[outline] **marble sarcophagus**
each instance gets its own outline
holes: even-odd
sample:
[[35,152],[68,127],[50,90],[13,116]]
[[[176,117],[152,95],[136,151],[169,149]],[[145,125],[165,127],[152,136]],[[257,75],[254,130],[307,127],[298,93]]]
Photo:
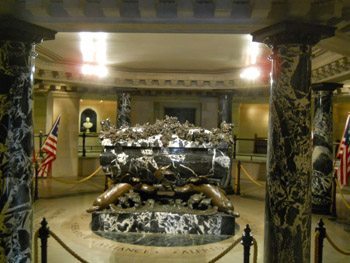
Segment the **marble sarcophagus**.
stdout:
[[235,216],[233,205],[222,189],[228,185],[231,175],[231,125],[223,123],[220,128],[209,131],[186,123],[181,125],[176,118],[168,117],[164,120],[158,121],[154,124],[116,129],[108,121],[104,121],[101,138],[104,149],[100,161],[104,171],[112,183],[111,187],[94,201],[93,205],[88,211],[92,213],[92,230],[99,232],[119,232],[183,234],[228,235],[234,234]]

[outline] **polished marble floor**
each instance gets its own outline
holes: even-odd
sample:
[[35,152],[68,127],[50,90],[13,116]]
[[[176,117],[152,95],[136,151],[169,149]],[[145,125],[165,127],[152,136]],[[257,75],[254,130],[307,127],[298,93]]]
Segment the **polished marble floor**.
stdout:
[[[49,224],[50,230],[60,237],[63,241],[89,263],[108,262],[128,263],[137,262],[147,263],[164,262],[208,262],[223,251],[235,240],[240,237],[246,224],[250,225],[252,233],[258,244],[258,262],[263,262],[264,224],[264,188],[256,187],[248,181],[242,180],[242,196],[234,195],[230,196],[233,200],[236,211],[240,213],[240,217],[236,221],[237,235],[223,241],[203,245],[191,246],[162,247],[135,245],[109,240],[95,234],[90,230],[91,215],[84,211],[89,207],[96,196],[103,188],[103,178],[95,178],[92,182],[75,185],[69,185],[51,181],[48,179],[40,181],[39,198],[34,205],[34,230],[39,228],[41,219],[45,217]],[[349,251],[350,229],[349,225],[323,217],[329,234],[339,246]],[[78,262],[51,238],[49,238],[48,263],[63,263]],[[350,256],[344,256],[335,251],[327,242],[324,249],[324,263],[341,263],[350,262]],[[243,249],[240,244],[216,262],[243,262]],[[320,216],[314,215],[312,222],[313,231]]]

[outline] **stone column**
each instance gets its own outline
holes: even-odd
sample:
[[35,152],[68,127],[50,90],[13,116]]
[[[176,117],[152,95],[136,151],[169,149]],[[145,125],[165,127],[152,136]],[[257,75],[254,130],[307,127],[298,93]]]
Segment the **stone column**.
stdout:
[[131,108],[131,94],[128,92],[123,92],[118,92],[117,95],[117,105],[118,109],[117,116],[117,127],[119,128],[123,126],[130,126],[131,122],[130,120]]
[[315,93],[313,128],[313,142],[312,165],[313,169],[312,174],[312,211],[321,214],[330,214],[330,212],[332,201],[332,189],[333,167],[333,107],[332,105],[333,91],[338,88],[342,87],[342,84],[334,83],[318,83],[312,85],[312,88]]
[[332,36],[334,32],[334,28],[323,26],[292,22],[282,22],[253,33],[253,41],[263,42],[272,47],[272,69],[270,101],[267,172],[265,219],[265,240],[264,263],[286,262],[295,263],[310,262],[311,226],[311,116],[310,108],[311,104],[311,47],[321,39]]
[[31,190],[33,173],[32,166],[33,133],[32,118],[32,84],[34,68],[34,49],[35,43],[39,43],[44,39],[53,39],[56,32],[15,19],[7,17],[0,19],[0,124],[0,208],[0,262],[31,262],[32,218],[32,195]]
[[232,123],[232,94],[221,94],[219,97],[219,105],[218,124],[218,128],[223,121],[224,121],[227,123]]

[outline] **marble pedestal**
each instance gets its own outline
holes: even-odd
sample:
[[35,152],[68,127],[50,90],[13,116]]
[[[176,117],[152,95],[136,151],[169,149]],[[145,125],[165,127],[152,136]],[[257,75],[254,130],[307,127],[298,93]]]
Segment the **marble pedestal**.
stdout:
[[125,243],[153,246],[160,246],[164,247],[181,246],[198,245],[222,241],[229,238],[235,234],[235,216],[221,213],[217,213],[213,215],[206,215],[159,212],[150,211],[140,212],[126,212],[104,211],[98,211],[92,213],[91,229],[97,234],[106,238]]
[[139,212],[118,212],[98,211],[92,213],[91,229],[94,231],[115,232],[127,233],[131,232],[144,233],[184,234],[211,235],[234,235],[235,221],[235,216],[219,213],[213,215],[199,214],[187,214],[149,211]]

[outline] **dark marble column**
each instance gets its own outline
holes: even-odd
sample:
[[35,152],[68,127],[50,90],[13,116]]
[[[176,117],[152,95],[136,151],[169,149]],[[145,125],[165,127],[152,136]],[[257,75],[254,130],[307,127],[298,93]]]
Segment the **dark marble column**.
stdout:
[[117,127],[119,128],[123,126],[130,126],[131,122],[130,118],[131,110],[131,94],[128,92],[123,92],[118,92],[117,95],[117,105],[118,109],[117,114]]
[[232,94],[221,94],[219,97],[219,105],[218,128],[223,121],[224,121],[227,123],[232,123]]
[[312,211],[321,214],[330,214],[330,212],[332,201],[332,189],[333,167],[333,107],[332,105],[333,91],[338,88],[342,87],[342,84],[334,83],[319,83],[311,85],[315,94],[314,107],[315,106],[313,124],[313,142],[312,165],[313,169],[312,174]]
[[311,103],[311,47],[321,39],[334,35],[334,28],[322,26],[291,22],[283,22],[253,33],[253,41],[263,42],[272,47],[272,68],[270,102],[267,172],[265,218],[265,241],[264,262],[269,263],[291,262],[295,263],[310,262],[311,228],[311,116],[310,108]]
[[34,43],[39,43],[44,39],[54,39],[55,32],[12,18],[0,18],[0,134],[0,252],[0,262],[31,262],[32,220],[32,198],[31,187],[33,174],[32,167],[32,140],[33,136],[32,117],[32,84],[34,68]]

